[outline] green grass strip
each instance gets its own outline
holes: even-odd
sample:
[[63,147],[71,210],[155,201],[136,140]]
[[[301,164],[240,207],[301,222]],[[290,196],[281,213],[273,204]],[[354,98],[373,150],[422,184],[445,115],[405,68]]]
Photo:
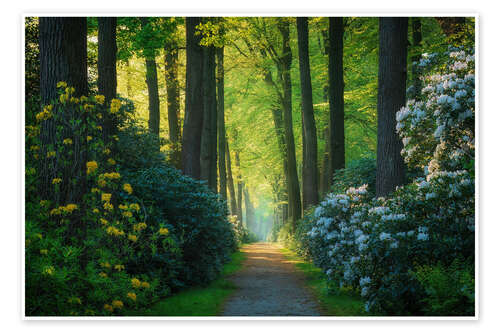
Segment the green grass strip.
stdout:
[[338,290],[334,293],[330,292],[327,287],[327,277],[325,273],[311,262],[303,258],[288,248],[282,248],[281,251],[289,261],[293,262],[298,270],[300,270],[305,276],[306,284],[308,288],[310,288],[317,299],[324,315],[331,316],[367,316],[367,314],[364,310],[364,301],[352,291],[346,290],[344,289]]
[[128,316],[214,316],[218,315],[225,300],[236,290],[236,285],[225,279],[231,274],[239,270],[242,266],[242,262],[245,260],[246,256],[243,252],[239,251],[232,254],[231,261],[224,265],[223,271],[221,277],[211,282],[208,286],[198,287],[192,287],[164,299],[154,304],[150,309],[137,311],[126,314]]

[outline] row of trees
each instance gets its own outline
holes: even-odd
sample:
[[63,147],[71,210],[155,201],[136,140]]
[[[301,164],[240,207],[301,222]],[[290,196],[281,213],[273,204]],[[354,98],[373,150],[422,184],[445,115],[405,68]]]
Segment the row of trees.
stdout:
[[[189,17],[185,19],[185,27],[181,18],[123,18],[101,17],[97,19],[97,27],[87,27],[87,18],[70,17],[66,18],[40,17],[40,80],[42,104],[54,98],[55,82],[65,81],[76,89],[76,95],[87,95],[89,87],[87,73],[87,30],[97,28],[98,36],[97,83],[98,91],[109,101],[117,95],[117,60],[126,62],[134,55],[142,57],[145,63],[149,113],[148,126],[151,132],[160,136],[160,101],[157,57],[163,49],[168,117],[168,138],[173,148],[171,161],[187,175],[206,181],[209,187],[229,201],[230,211],[242,221],[244,194],[247,209],[252,209],[249,189],[243,181],[240,169],[240,149],[237,144],[230,150],[229,143],[237,141],[238,131],[233,128],[227,133],[225,122],[224,81],[225,72],[224,63],[225,46],[229,46],[247,59],[260,59],[251,64],[257,68],[273,97],[270,105],[282,168],[280,180],[269,180],[273,185],[282,221],[290,219],[293,223],[302,217],[303,211],[317,204],[320,196],[327,191],[334,172],[345,166],[344,99],[344,48],[345,28],[349,19],[340,17],[328,18],[328,28],[323,30],[324,52],[328,58],[328,74],[324,100],[328,102],[329,112],[325,150],[321,169],[318,145],[318,129],[314,111],[309,49],[309,21],[306,17],[290,18],[209,18]],[[379,42],[377,154],[377,196],[385,196],[404,181],[404,164],[400,154],[402,144],[395,132],[395,113],[404,105],[406,98],[408,43],[408,18],[379,18]],[[296,140],[294,132],[291,71],[293,59],[290,29],[296,25],[301,98],[302,132],[302,173],[300,182],[296,153]],[[418,49],[422,39],[420,18],[411,20],[412,34],[412,61],[418,61]],[[454,35],[463,25],[463,18],[437,18],[445,34]],[[185,80],[184,113],[181,113],[180,53],[185,51]],[[116,126],[109,118],[103,131],[106,141],[116,133]],[[53,129],[48,123],[43,130],[45,143],[50,145]],[[412,84],[418,86],[418,68],[412,67]],[[185,29],[185,47],[180,36]],[[236,178],[232,173],[235,167]]]

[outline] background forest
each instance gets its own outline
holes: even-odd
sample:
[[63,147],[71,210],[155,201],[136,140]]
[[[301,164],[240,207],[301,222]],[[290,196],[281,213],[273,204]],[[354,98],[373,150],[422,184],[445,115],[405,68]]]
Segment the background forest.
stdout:
[[26,187],[26,315],[95,315],[126,314],[126,309],[141,309],[186,287],[213,282],[239,244],[255,240],[281,241],[311,260],[328,275],[330,292],[348,289],[364,297],[366,313],[389,315],[474,315],[474,263],[474,122],[475,106],[474,18],[280,17],[194,17],[25,18]]

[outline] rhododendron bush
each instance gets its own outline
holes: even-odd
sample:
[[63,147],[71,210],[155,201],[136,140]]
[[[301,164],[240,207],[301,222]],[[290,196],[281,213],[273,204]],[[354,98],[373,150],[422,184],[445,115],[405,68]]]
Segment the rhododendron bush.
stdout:
[[475,104],[474,55],[463,50],[452,50],[446,54],[444,65],[438,61],[430,61],[438,56],[424,57],[420,65],[427,70],[420,100],[410,100],[397,114],[397,130],[404,143],[402,154],[409,165],[422,168],[426,176],[414,179],[410,184],[399,187],[388,198],[375,198],[368,192],[367,185],[350,189],[342,194],[331,192],[307,218],[313,220],[308,224],[307,241],[303,242],[314,260],[327,274],[333,288],[351,287],[359,290],[366,303],[365,307],[367,311],[384,314],[434,314],[429,302],[440,302],[449,314],[474,315],[474,285],[473,274],[460,274],[468,279],[458,279],[445,300],[436,298],[437,293],[431,280],[438,274],[447,274],[446,268],[455,265],[456,269],[473,272],[475,240],[474,126]]
[[[95,315],[124,314],[127,310],[145,307],[182,286],[214,280],[235,247],[234,232],[227,218],[227,209],[219,197],[197,181],[185,176],[169,165],[158,149],[158,139],[137,127],[131,119],[132,104],[116,98],[106,103],[103,96],[74,96],[74,90],[61,81],[58,85],[58,99],[47,105],[35,117],[37,122],[26,126],[26,206],[25,273],[26,315]],[[105,116],[114,117],[119,124],[119,132],[105,141],[103,134]],[[47,145],[40,136],[45,126],[53,128],[53,142]],[[135,147],[133,156],[122,153],[121,140],[128,144],[129,151]],[[143,164],[133,159],[141,155]],[[156,168],[144,164],[155,162]],[[129,144],[137,139],[136,146]]]

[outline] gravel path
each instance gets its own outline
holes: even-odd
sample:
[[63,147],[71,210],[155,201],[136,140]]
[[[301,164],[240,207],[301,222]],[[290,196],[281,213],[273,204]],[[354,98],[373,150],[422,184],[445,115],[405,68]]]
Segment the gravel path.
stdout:
[[302,274],[294,268],[293,263],[289,262],[279,250],[279,246],[268,243],[254,243],[243,247],[242,250],[247,256],[242,269],[229,278],[238,288],[234,295],[226,302],[221,315],[226,316],[320,316],[318,306],[313,297],[304,285]]

